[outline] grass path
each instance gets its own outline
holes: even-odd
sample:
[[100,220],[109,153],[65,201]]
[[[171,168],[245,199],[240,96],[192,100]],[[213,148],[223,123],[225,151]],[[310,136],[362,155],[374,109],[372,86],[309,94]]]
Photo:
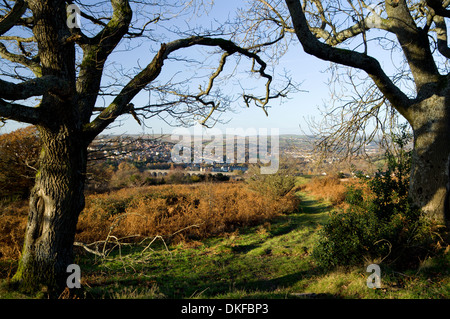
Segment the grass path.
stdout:
[[[367,275],[364,267],[347,270],[339,269],[326,273],[317,268],[312,258],[311,253],[319,238],[318,229],[327,219],[332,207],[326,203],[317,200],[306,193],[298,192],[302,202],[297,212],[281,216],[264,224],[240,229],[222,236],[170,246],[168,251],[161,241],[157,241],[143,253],[143,246],[116,250],[114,258],[106,260],[95,259],[92,255],[82,256],[76,260],[82,270],[82,282],[86,285],[86,298],[284,298],[446,298],[450,298],[450,260],[449,255],[424,261],[420,269],[398,272],[382,268],[382,289],[369,289],[366,285]],[[8,293],[0,287],[0,298],[21,298],[26,296]]]
[[[146,262],[141,262],[144,258],[137,252],[128,254],[126,259],[103,263],[92,269],[92,274],[100,272],[108,273],[110,279],[106,281],[99,278],[99,282],[95,282],[95,276],[89,279],[92,288],[90,292],[100,297],[134,297],[203,298],[289,298],[291,292],[300,292],[315,273],[310,254],[317,239],[317,230],[326,219],[330,207],[323,203],[317,201],[303,193],[298,193],[302,200],[298,212],[282,216],[264,224],[239,230],[222,237],[212,238],[199,242],[178,245],[170,248],[170,254],[160,246],[158,250],[151,253],[151,258]],[[129,286],[120,292],[118,287]],[[128,296],[131,291],[135,296]]]
[[450,262],[449,255],[424,262],[421,268],[402,273],[383,269],[382,278],[382,289],[368,289],[366,283],[368,275],[364,266],[347,270],[339,269],[326,273],[316,267],[310,254],[318,239],[318,231],[321,224],[325,222],[332,207],[304,193],[298,193],[302,201],[298,211],[275,219],[262,225],[241,229],[227,235],[193,243],[181,244],[170,248],[170,252],[166,251],[163,245],[146,255],[141,255],[141,251],[124,254],[124,258],[92,266],[88,263],[81,269],[92,269],[85,274],[90,285],[89,294],[96,298],[312,298],[432,298],[450,298]]

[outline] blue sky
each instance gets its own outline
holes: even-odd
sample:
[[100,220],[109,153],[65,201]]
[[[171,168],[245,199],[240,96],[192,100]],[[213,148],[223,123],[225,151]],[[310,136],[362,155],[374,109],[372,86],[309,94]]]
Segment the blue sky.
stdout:
[[[303,91],[292,94],[282,102],[275,100],[269,104],[272,106],[268,109],[268,117],[260,108],[253,106],[248,108],[243,105],[242,100],[237,101],[236,105],[234,105],[233,112],[227,112],[220,117],[225,123],[224,124],[218,123],[214,126],[224,131],[227,127],[238,128],[279,128],[281,134],[299,134],[308,133],[309,131],[306,119],[312,117],[317,118],[321,116],[318,108],[330,99],[330,94],[327,82],[329,74],[321,72],[329,66],[329,62],[324,62],[306,54],[302,50],[298,45],[295,50],[291,50],[286,56],[284,56],[277,67],[281,71],[285,68],[290,72],[294,81],[302,83],[299,88]],[[110,130],[114,132],[139,133],[152,133],[151,129],[139,126],[136,121],[129,116],[125,116],[126,120],[123,121],[123,125]],[[146,126],[151,126],[155,133],[159,133],[162,129],[164,133],[170,133],[174,128],[167,125],[163,121],[153,117],[146,122]],[[141,99],[137,98],[132,102],[136,105],[147,103],[147,96],[143,94]]]
[[[241,107],[235,105],[235,113],[227,112],[220,118],[228,122],[223,125],[217,123],[216,127],[224,131],[227,127],[236,128],[278,128],[281,134],[298,134],[309,133],[306,118],[320,118],[320,113],[317,109],[330,100],[330,92],[326,83],[330,75],[323,72],[330,64],[305,54],[299,44],[290,47],[286,55],[281,58],[275,70],[281,74],[284,69],[289,72],[295,82],[303,82],[299,88],[303,91],[290,95],[289,100],[281,104],[277,101],[271,103],[272,107],[268,110],[269,116],[265,115],[261,109],[256,107],[245,108],[240,102]],[[113,128],[104,131],[109,134],[119,134],[123,133],[134,134],[158,132],[169,134],[175,129],[156,117],[146,121],[144,126],[139,126],[131,116],[122,116]],[[210,25],[212,19],[223,20],[229,15],[233,15],[236,6],[242,5],[242,1],[217,0],[212,10],[208,12],[199,11],[199,17],[190,19],[189,23]],[[125,67],[131,68],[148,63],[153,55],[148,53],[151,44],[145,43],[140,47],[135,49],[131,52],[122,51],[112,57],[116,63]],[[169,78],[178,71],[168,63],[164,67],[161,77]],[[134,99],[133,102],[136,106],[148,104],[148,93],[143,93]],[[11,131],[23,125],[10,121],[4,127],[0,129],[0,133]],[[180,27],[185,26],[185,21],[179,20]]]
[[[286,55],[282,57],[275,69],[275,80],[277,77],[276,73],[282,73],[287,70],[295,82],[303,84],[299,87],[302,91],[291,95],[281,103],[276,100],[270,103],[271,107],[268,111],[269,117],[259,108],[255,107],[246,108],[241,98],[233,107],[233,112],[227,112],[220,117],[226,124],[217,123],[215,127],[225,131],[226,127],[237,128],[278,128],[281,134],[298,134],[309,133],[308,126],[305,119],[311,117],[320,118],[318,108],[329,99],[329,89],[326,83],[330,75],[323,72],[330,64],[304,53],[300,45],[296,44],[290,48]],[[158,132],[170,133],[175,129],[156,117],[146,121],[146,127],[140,125],[130,116],[123,116],[121,121],[122,125],[106,131],[110,133],[129,133],[133,134]],[[225,21],[228,16],[232,16],[237,7],[242,5],[243,1],[217,0],[213,7],[207,10],[198,12],[199,17],[189,20],[189,24],[209,25],[212,20]],[[134,67],[138,58],[140,63],[145,64],[149,59],[145,60],[145,46],[136,50],[132,60],[125,52],[122,63],[127,63]],[[169,63],[165,63],[161,77],[171,78],[178,70]],[[145,105],[148,101],[148,94],[145,92],[136,97],[133,103],[137,105]],[[259,82],[258,89],[260,93],[265,83]],[[185,22],[182,20],[178,22],[181,28],[186,27]],[[202,49],[188,48],[193,53]],[[240,87],[232,87],[240,93]],[[245,75],[239,74],[245,80]],[[203,49],[201,54],[205,54]],[[253,81],[250,77],[248,81]]]

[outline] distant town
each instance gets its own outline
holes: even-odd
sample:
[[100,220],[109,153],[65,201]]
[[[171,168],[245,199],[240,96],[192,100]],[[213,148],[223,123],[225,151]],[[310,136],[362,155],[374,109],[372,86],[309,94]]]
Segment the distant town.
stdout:
[[[187,173],[202,172],[232,174],[240,174],[247,171],[249,166],[249,150],[253,147],[252,143],[253,139],[246,137],[240,141],[236,138],[235,153],[239,145],[245,145],[245,161],[227,161],[225,145],[222,145],[223,149],[221,160],[217,158],[202,157],[201,151],[198,147],[194,147],[194,138],[191,146],[188,150],[193,160],[182,163],[173,161],[174,148],[178,141],[171,140],[171,135],[154,135],[122,135],[118,136],[104,135],[97,137],[89,147],[90,158],[104,161],[115,166],[124,161],[132,163],[141,170],[152,170],[158,173],[175,168],[183,170]],[[278,142],[279,153],[282,160],[294,163],[298,174],[318,173],[323,174],[335,170],[350,172],[350,166],[344,167],[340,158],[334,155],[319,158],[314,149],[314,137],[302,135],[280,135]],[[376,157],[382,153],[377,143],[371,143],[365,146],[366,155]],[[364,160],[356,158],[351,162],[355,171],[355,162],[357,168],[366,162],[367,156]],[[203,142],[201,149],[207,146],[209,142]],[[270,138],[269,140],[269,152],[270,150]]]

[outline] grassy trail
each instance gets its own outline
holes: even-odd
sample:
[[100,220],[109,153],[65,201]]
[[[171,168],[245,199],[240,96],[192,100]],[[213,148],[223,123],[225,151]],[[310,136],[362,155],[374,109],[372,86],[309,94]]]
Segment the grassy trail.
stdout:
[[[170,253],[161,245],[153,252],[147,262],[141,262],[147,259],[138,252],[131,252],[121,259],[117,258],[112,262],[104,262],[92,269],[92,273],[107,272],[110,280],[97,282],[94,277],[90,278],[92,288],[89,292],[102,297],[140,297],[144,298],[155,297],[182,298],[283,298],[290,297],[292,293],[302,292],[304,287],[316,273],[310,254],[317,239],[317,230],[326,219],[330,207],[323,203],[317,201],[303,193],[298,193],[302,200],[298,211],[275,219],[262,225],[241,229],[223,236],[192,243],[178,245],[170,248]],[[126,289],[116,289],[125,286],[130,287]],[[131,291],[135,296],[129,296]]]
[[[277,298],[281,299],[290,298],[417,298],[423,299],[434,298],[450,298],[450,259],[448,253],[442,257],[425,260],[419,269],[400,272],[382,268],[382,289],[367,289],[366,280],[369,275],[364,267],[348,269],[339,269],[329,272],[325,272],[316,267],[311,254],[319,238],[319,228],[328,218],[328,214],[334,207],[303,192],[297,192],[302,201],[298,210],[290,214],[286,214],[256,226],[240,228],[233,232],[199,241],[190,241],[166,247],[163,241],[157,240],[146,250],[147,241],[139,246],[125,246],[115,250],[106,260],[89,254],[80,255],[76,261],[82,270],[82,282],[86,288],[86,298]],[[0,298],[23,298],[28,297],[7,292],[0,285]]]
[[301,204],[297,212],[282,216],[258,226],[244,228],[220,237],[216,237],[201,241],[176,245],[166,250],[162,244],[153,251],[142,255],[141,250],[122,254],[122,258],[116,258],[112,261],[103,262],[93,266],[90,261],[81,269],[92,269],[86,275],[90,285],[89,294],[96,298],[349,298],[450,298],[449,255],[425,261],[421,268],[402,273],[383,268],[382,279],[382,289],[369,289],[366,284],[368,275],[364,266],[347,270],[339,269],[326,273],[316,267],[311,255],[319,237],[318,232],[321,224],[325,222],[332,207],[325,203],[317,200],[305,193],[300,192]]

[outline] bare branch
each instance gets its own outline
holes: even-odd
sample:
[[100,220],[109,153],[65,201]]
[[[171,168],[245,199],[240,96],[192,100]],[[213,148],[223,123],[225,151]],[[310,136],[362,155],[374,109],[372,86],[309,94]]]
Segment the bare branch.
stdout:
[[8,40],[12,41],[13,40],[19,42],[31,42],[35,41],[34,37],[25,38],[17,36],[0,36],[0,40]]
[[[311,121],[309,126],[315,137],[317,137],[316,150],[321,156],[330,155],[337,156],[343,158],[349,158],[353,155],[358,154],[363,156],[366,152],[366,146],[372,142],[381,142],[386,133],[389,134],[392,129],[396,127],[398,115],[372,81],[363,81],[357,75],[363,71],[345,68],[345,73],[341,74],[337,72],[338,68],[336,65],[336,72],[333,72],[333,76],[329,83],[336,82],[340,84],[337,88],[333,89],[332,93],[334,97],[331,103],[324,104],[324,108],[321,112],[323,116],[319,122]],[[352,88],[352,92],[350,96],[344,90],[340,90],[343,84]]]
[[0,99],[0,118],[10,119],[16,121],[23,122],[35,125],[40,123],[40,113],[38,108],[33,108],[17,104],[10,103]]
[[27,6],[24,0],[17,0],[14,6],[10,12],[6,15],[2,17],[0,17],[0,35],[4,34],[12,28],[25,12],[27,7]]
[[373,80],[381,91],[399,111],[403,116],[408,117],[407,110],[410,103],[409,99],[389,78],[382,69],[378,61],[374,58],[365,54],[350,50],[345,49],[335,48],[327,44],[320,42],[311,32],[300,2],[297,0],[286,0],[291,16],[297,36],[303,47],[306,52],[324,60],[329,61],[364,70]]
[[28,68],[38,77],[42,75],[42,71],[41,67],[39,63],[31,59],[25,57],[24,55],[16,54],[9,52],[4,44],[0,42],[0,57],[1,57],[10,61],[14,63],[17,63],[25,66]]
[[110,53],[114,49],[118,43],[127,32],[132,16],[132,11],[128,0],[111,0],[111,5],[113,9],[113,14],[111,19],[106,25],[99,20],[98,24],[105,26],[91,41],[90,45],[100,45],[103,54]]
[[435,11],[436,14],[442,17],[445,17],[450,18],[450,10],[449,10],[445,8],[449,5],[448,1],[438,0],[425,0],[426,4]]
[[449,59],[450,59],[450,49],[448,46],[447,26],[444,18],[440,16],[436,16],[434,17],[436,36],[437,34],[437,44],[439,52],[445,57]]
[[[177,40],[161,45],[160,49],[149,65],[131,80],[121,91],[111,104],[97,116],[97,118],[85,127],[85,131],[93,138],[111,123],[119,116],[129,112],[133,109],[134,105],[130,104],[131,100],[160,74],[164,61],[172,53],[177,50],[197,45],[219,47],[227,53],[222,56],[220,66],[210,79],[209,86],[213,86],[212,85],[217,73],[220,73],[227,56],[238,53],[254,60],[260,67],[254,71],[260,74],[270,84],[272,77],[265,72],[267,65],[257,54],[246,49],[238,46],[231,41],[220,38],[213,38],[196,36]],[[217,105],[211,102],[204,101],[202,97],[210,92],[210,87],[205,88],[198,96],[186,95],[185,98],[191,98],[205,105],[210,105],[213,111],[217,110]],[[261,100],[263,103],[267,103],[269,95],[266,95],[266,98]],[[211,116],[207,115],[208,119]]]
[[112,0],[111,4],[113,8],[113,15],[111,19],[97,35],[93,39],[87,39],[78,33],[82,40],[80,43],[84,53],[83,60],[80,66],[79,76],[76,84],[77,92],[80,97],[79,106],[80,112],[85,123],[89,121],[100,86],[104,65],[107,58],[116,47],[124,35],[128,32],[128,28],[132,17],[132,12],[128,0]]
[[[337,31],[333,23],[326,18],[324,10],[319,1],[314,1],[317,7],[323,24],[319,27],[310,27],[310,29],[318,38],[322,38],[326,43],[332,46],[336,46],[356,36],[361,34],[364,36],[365,32],[373,28],[381,29],[387,31],[392,32],[391,24],[386,19],[382,19],[379,14],[372,9],[364,5],[365,8],[371,11],[371,15],[358,21],[353,25],[341,31]],[[326,30],[327,25],[332,28],[332,33]],[[360,10],[355,10],[355,12],[360,12]]]
[[69,90],[69,86],[66,82],[59,78],[55,76],[48,75],[17,84],[11,83],[0,79],[0,98],[11,100],[17,100],[26,99],[33,96],[40,96],[48,92],[55,94],[62,95],[66,94]]
[[431,51],[428,34],[424,33],[422,29],[418,27],[416,22],[412,16],[406,0],[399,0],[397,4],[393,3],[386,5],[386,12],[391,22],[391,26],[396,36],[408,63],[414,78],[417,92],[420,92],[422,86],[431,83],[438,83],[440,76]]

